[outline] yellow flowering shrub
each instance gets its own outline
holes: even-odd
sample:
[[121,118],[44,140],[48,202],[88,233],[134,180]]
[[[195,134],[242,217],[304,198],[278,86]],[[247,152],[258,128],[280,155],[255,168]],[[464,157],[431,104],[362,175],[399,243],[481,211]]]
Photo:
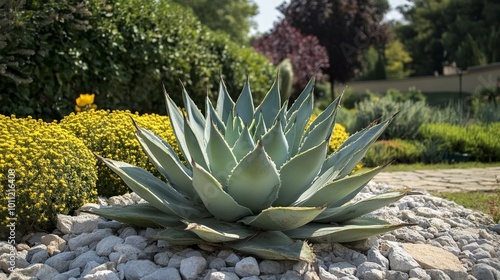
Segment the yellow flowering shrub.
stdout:
[[0,115],[0,194],[0,225],[3,233],[10,218],[17,218],[16,225],[16,231],[22,233],[35,231],[52,230],[57,220],[56,214],[69,214],[85,203],[96,202],[97,197],[95,164],[97,160],[79,139],[54,123],[48,123],[30,118],[19,118]]
[[[168,117],[155,114],[145,114],[141,115],[127,111],[92,110],[87,112],[72,113],[60,121],[60,126],[65,129],[71,132],[84,142],[91,151],[104,157],[125,162],[145,169],[161,178],[159,173],[147,157],[135,136],[135,129],[131,117],[141,126],[152,131],[161,137],[166,141],[180,154],[179,148]],[[102,163],[100,161],[97,165],[98,178],[97,189],[99,194],[108,197],[123,194],[129,192],[129,189],[113,171]]]

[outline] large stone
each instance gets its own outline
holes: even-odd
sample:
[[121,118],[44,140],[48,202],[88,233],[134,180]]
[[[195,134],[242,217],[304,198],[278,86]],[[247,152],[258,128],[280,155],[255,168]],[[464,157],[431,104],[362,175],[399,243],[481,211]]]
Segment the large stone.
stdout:
[[259,265],[254,257],[248,257],[244,258],[235,265],[235,271],[238,276],[243,277],[254,276],[252,275],[258,276],[260,273]]
[[71,216],[59,214],[57,217],[57,227],[62,233],[67,234],[74,234],[89,233],[93,231],[98,228],[98,223],[100,219],[98,216],[90,214],[85,214],[78,216]]
[[193,280],[197,278],[206,268],[207,266],[207,262],[205,258],[197,256],[193,256],[182,260],[180,264],[180,272],[183,278],[189,280]]
[[419,244],[403,243],[402,245],[404,249],[422,268],[427,269],[437,269],[444,270],[444,269],[465,271],[466,270],[462,265],[457,257],[451,253],[443,249],[434,246],[423,244]]

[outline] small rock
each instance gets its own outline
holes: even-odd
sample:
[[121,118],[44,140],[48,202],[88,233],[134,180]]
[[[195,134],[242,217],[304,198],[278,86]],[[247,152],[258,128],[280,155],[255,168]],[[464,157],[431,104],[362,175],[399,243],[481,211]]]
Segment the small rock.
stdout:
[[285,269],[282,263],[276,261],[268,260],[262,260],[259,265],[259,269],[262,274],[266,274],[273,275],[280,274],[285,272]]
[[90,233],[98,228],[98,223],[100,219],[98,216],[90,214],[85,214],[78,216],[71,216],[59,214],[57,217],[57,227],[62,233],[67,234],[73,234],[77,235],[83,233]]
[[[385,269],[380,265],[380,264],[372,262],[365,262],[357,267],[357,271],[355,276],[359,278],[364,276],[367,272],[374,270],[379,270],[381,271]],[[385,275],[384,276],[385,278]]]
[[112,235],[104,238],[97,243],[96,248],[96,253],[100,256],[107,256],[112,252],[114,247],[118,244],[122,244],[124,241],[123,239],[114,235]]
[[73,269],[57,275],[52,279],[55,280],[67,280],[71,278],[76,278],[80,276],[80,270],[79,268],[75,268]]
[[495,232],[499,234],[500,234],[500,224],[497,224],[495,225],[491,227],[490,226],[490,230]]
[[63,252],[55,255],[51,257],[45,261],[45,264],[50,266],[55,269],[60,273],[62,273],[69,270],[70,261],[74,259],[76,256],[75,252],[69,252]]
[[211,272],[206,279],[209,280],[238,280],[240,279],[235,273],[229,272]]
[[71,250],[76,250],[76,248],[83,247],[88,245],[94,242],[97,242],[103,239],[108,236],[112,236],[112,230],[110,229],[96,229],[96,230],[90,233],[83,233],[73,238],[68,241],[68,245]]
[[119,280],[120,278],[118,277],[116,272],[109,270],[100,270],[102,271],[98,271],[93,274],[89,274],[84,277],[83,279],[86,280]]
[[225,258],[225,263],[226,261],[227,265],[231,266],[235,266],[238,261],[239,263],[240,259],[236,254],[232,253]]
[[375,269],[371,269],[373,270],[367,271],[364,275],[364,280],[384,280],[386,279],[386,275],[385,271]]
[[124,244],[129,244],[141,250],[145,249],[147,245],[147,241],[144,237],[136,235],[126,236]]
[[48,252],[44,250],[39,250],[41,251],[36,252],[31,258],[30,262],[33,263],[45,263],[45,261],[49,258],[49,254]]
[[193,280],[197,278],[206,268],[207,266],[207,262],[205,258],[197,256],[193,256],[182,260],[180,264],[180,273],[183,278],[189,280]]
[[418,244],[404,243],[402,245],[405,250],[422,268],[427,269],[445,269],[458,270],[465,271],[465,269],[461,264],[459,260],[456,256],[449,252],[443,249],[434,246],[423,244]]
[[389,260],[381,254],[381,252],[376,248],[371,248],[367,253],[367,261],[370,262],[378,263],[380,265],[386,270],[390,269],[389,268]]
[[259,265],[254,257],[248,257],[244,258],[235,265],[235,271],[238,276],[243,277],[251,276],[256,275],[257,277],[260,273]]
[[9,279],[33,279],[33,278],[41,280],[52,280],[58,273],[58,271],[51,267],[47,265],[43,264],[33,264],[25,268],[19,269],[14,270],[10,275]]
[[152,273],[140,279],[143,280],[167,280],[165,279],[172,280],[181,280],[181,276],[179,274],[178,270],[174,268],[165,267],[156,270]]
[[485,280],[496,280],[500,279],[500,272],[491,266],[488,265],[483,263],[480,263],[473,266],[471,273],[476,279]]
[[137,235],[137,231],[132,227],[125,227],[127,228],[123,228],[118,231],[119,235],[122,239],[124,239],[129,236],[136,235]]
[[396,244],[397,245],[392,245],[389,250],[389,254],[388,257],[391,270],[401,271],[404,272],[408,272],[412,269],[418,267],[420,267],[418,263],[404,250],[401,248]]
[[409,279],[409,275],[407,273],[399,271],[394,271],[390,270],[386,272],[386,280],[407,280]]
[[341,277],[349,275],[355,275],[357,270],[357,267],[349,263],[345,262],[340,262],[338,263],[334,263],[329,266],[328,271],[329,272],[337,277]]
[[415,278],[423,280],[431,280],[431,276],[429,276],[425,270],[421,268],[412,268],[409,273],[409,277],[414,278]]
[[440,270],[436,269],[427,269],[426,271],[429,276],[430,274],[431,279],[434,280],[452,280],[447,274]]
[[100,264],[104,263],[108,260],[106,258],[98,256],[96,252],[94,251],[89,251],[77,257],[72,261],[70,262],[69,269],[78,268],[83,268],[88,262],[93,261]]
[[162,253],[158,253],[154,256],[154,260],[156,264],[163,266],[168,266],[170,258],[170,256],[169,252],[160,252]]
[[158,266],[151,261],[147,260],[132,260],[127,262],[124,266],[123,270],[125,279],[130,280],[138,280],[148,275],[153,273],[157,268],[158,270]]

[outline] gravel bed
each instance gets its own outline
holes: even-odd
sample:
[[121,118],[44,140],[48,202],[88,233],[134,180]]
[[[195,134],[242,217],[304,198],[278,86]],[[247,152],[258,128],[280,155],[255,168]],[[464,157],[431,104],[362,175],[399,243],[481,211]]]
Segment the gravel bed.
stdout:
[[[57,229],[51,233],[37,233],[24,237],[22,243],[17,244],[15,250],[5,242],[0,242],[0,279],[104,279],[108,280],[123,279],[172,279],[207,280],[230,279],[254,280],[305,279],[390,279],[398,280],[413,279],[461,279],[500,280],[500,225],[494,223],[489,215],[465,208],[447,200],[426,193],[421,195],[410,195],[370,215],[393,223],[406,222],[415,225],[361,241],[348,244],[314,244],[318,261],[312,265],[303,262],[263,260],[232,251],[208,248],[170,246],[164,241],[155,241],[151,238],[157,233],[156,229],[139,229],[114,221],[110,221],[90,214],[80,213],[75,216],[59,215]],[[107,199],[101,198],[99,203],[106,205],[141,203],[141,198],[132,193]],[[371,182],[356,199],[367,197],[390,189],[389,185]],[[14,270],[11,256],[12,252],[16,253]]]

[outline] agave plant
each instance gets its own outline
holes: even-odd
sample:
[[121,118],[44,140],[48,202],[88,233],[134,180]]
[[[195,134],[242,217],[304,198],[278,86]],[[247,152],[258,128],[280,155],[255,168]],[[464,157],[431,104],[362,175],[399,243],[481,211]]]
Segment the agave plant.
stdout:
[[169,143],[135,123],[137,137],[147,155],[166,180],[161,180],[144,170],[126,163],[97,157],[119,175],[127,185],[147,202],[143,204],[90,209],[91,213],[135,225],[163,228],[155,238],[165,240],[174,245],[206,244],[227,247],[268,259],[288,259],[315,262],[315,255],[306,240],[313,242],[347,242],[359,240],[405,226],[362,216],[405,196],[409,191],[395,191],[354,202],[350,202],[383,167],[379,167],[364,173],[349,175],[369,147],[385,129],[392,119],[372,125],[348,138],[336,152],[326,155],[340,98],[334,101],[307,127],[307,123],[313,110],[313,78],[291,106],[280,100],[278,77],[260,104],[255,108],[248,80],[235,103],[231,98],[221,78],[216,108],[206,97],[205,115],[199,110],[187,92],[183,90],[184,111],[180,110],[165,91],[169,116],[184,159],[178,157]]

